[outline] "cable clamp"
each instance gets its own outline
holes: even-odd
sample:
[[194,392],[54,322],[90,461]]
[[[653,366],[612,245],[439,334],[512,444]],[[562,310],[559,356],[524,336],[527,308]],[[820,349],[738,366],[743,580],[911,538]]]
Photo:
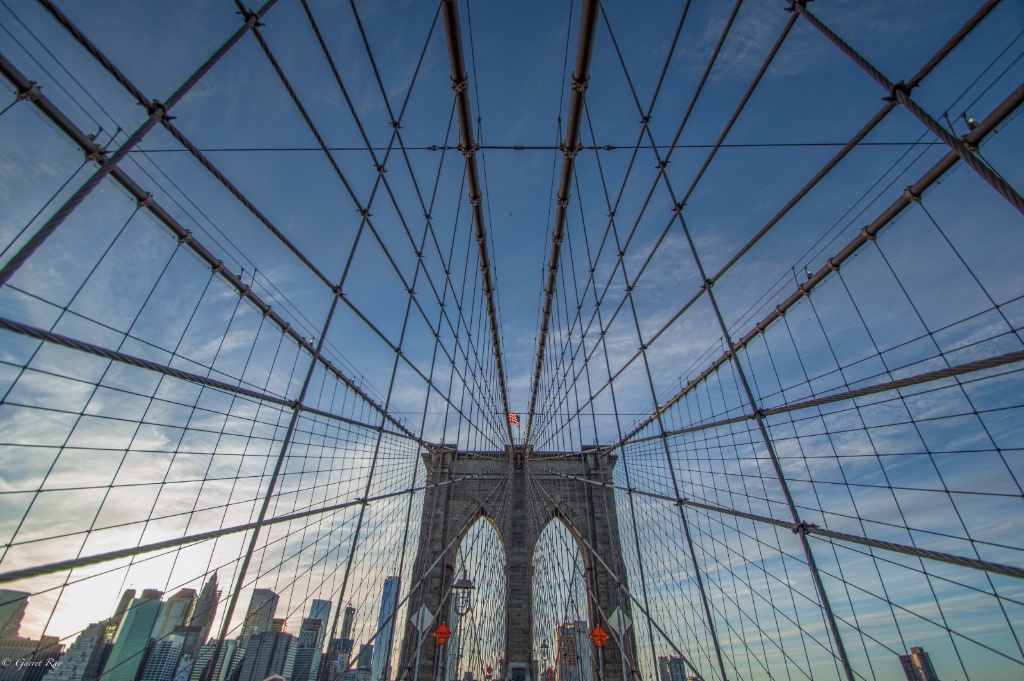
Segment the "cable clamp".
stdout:
[[838,272],[839,268],[839,265],[834,262],[833,258],[829,258],[827,261],[827,264],[830,268],[832,272]]
[[251,290],[251,286],[242,284],[239,288],[238,291],[240,297],[246,297]]
[[919,203],[921,199],[919,194],[912,193],[911,187],[907,186],[904,190],[903,196],[910,202]]
[[572,148],[569,147],[563,143],[558,146],[559,150],[562,151],[565,156],[570,159],[575,159],[579,152],[583,150],[582,144],[578,144],[576,147]]
[[468,77],[458,81],[452,79],[451,84],[453,91],[457,94],[466,91],[468,88]]
[[105,148],[97,146],[94,150],[85,154],[86,161],[92,162],[101,165],[104,163],[106,157],[107,151]]
[[588,89],[589,85],[589,79],[581,81],[573,78],[571,84],[571,89],[575,92],[582,94]]
[[686,204],[685,201],[680,201],[675,204],[674,208],[674,212],[677,213],[681,212],[683,208],[684,208]]
[[153,197],[151,193],[147,193],[144,199],[137,201],[137,207],[140,209],[148,209],[153,205],[154,201]]
[[715,282],[710,278],[707,278],[702,286],[702,290],[706,290],[710,291],[710,290],[713,286]]
[[163,119],[170,120],[173,118],[167,115],[165,106],[158,100],[154,99],[146,106],[147,110],[151,117],[154,117],[158,120]]
[[959,137],[964,146],[972,153],[977,154],[979,151],[979,147],[977,143],[972,142],[967,139],[967,135]]
[[801,521],[795,524],[790,528],[792,533],[797,534],[804,535],[808,533],[813,533],[813,529],[819,529],[816,524],[807,523],[806,521]]
[[245,18],[245,24],[250,29],[264,26],[265,24],[259,21],[259,14],[255,11],[251,9],[244,9],[240,12]]
[[471,206],[475,208],[481,206],[482,202],[482,197],[471,197],[469,202]]
[[30,81],[30,84],[28,88],[22,91],[17,94],[17,101],[34,102],[38,100],[42,95],[39,85],[34,81]]
[[379,164],[374,164],[377,171],[380,174],[387,172],[384,166],[384,165],[377,163]]
[[557,198],[557,205],[563,209],[568,207],[570,202],[570,198]]
[[658,163],[657,168],[660,170],[664,170],[667,166],[669,162],[668,160],[663,160]]
[[689,499],[685,497],[679,497],[675,502],[676,506],[681,506],[686,505],[689,501]]
[[866,240],[871,241],[875,241],[876,235],[872,233],[868,232],[866,225],[860,232],[862,237]]
[[909,95],[909,89],[904,81],[900,81],[892,85],[889,95],[883,99],[883,101],[890,102],[897,102],[900,100],[899,93],[906,97]]
[[216,265],[212,266],[212,273],[219,273],[225,269],[223,260],[218,260]]
[[178,239],[179,244],[183,245],[192,243],[193,237],[193,233],[190,231],[186,231],[183,235],[179,236]]
[[370,212],[368,208],[360,208],[356,211],[364,218],[369,218],[372,214]]
[[757,408],[750,414],[749,418],[752,420],[760,420],[764,418],[764,412],[762,408]]

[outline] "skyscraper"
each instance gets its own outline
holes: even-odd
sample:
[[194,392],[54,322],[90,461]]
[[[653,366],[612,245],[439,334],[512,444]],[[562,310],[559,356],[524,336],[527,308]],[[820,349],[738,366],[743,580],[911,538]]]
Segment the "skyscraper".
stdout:
[[390,664],[395,626],[395,613],[399,597],[400,579],[396,576],[388,576],[384,582],[382,598],[378,621],[378,629],[379,633],[376,639],[371,667],[371,681],[387,681],[390,677]]
[[899,655],[899,659],[906,677],[907,681],[939,681],[938,677],[928,654],[920,647],[916,646],[911,648],[909,655]]
[[122,622],[136,595],[135,589],[127,589],[124,592],[111,618],[106,621],[106,638],[112,640],[115,638],[119,627]]
[[296,651],[289,681],[316,681],[320,666],[321,652],[320,643],[323,638],[324,622],[320,619],[311,617],[303,620],[296,643]]
[[183,642],[183,636],[172,634],[154,642],[147,656],[138,681],[172,681],[180,659]]
[[[209,681],[226,681],[240,664],[243,652],[238,647],[235,639],[224,641],[215,667]],[[202,681],[206,668],[212,658],[215,648],[216,640],[200,647],[190,674],[189,681]]]
[[284,675],[290,652],[296,638],[290,634],[268,630],[252,635],[249,639],[239,673],[238,681],[262,681],[272,675]]
[[188,624],[193,630],[192,640],[185,641],[185,651],[193,660],[197,659],[200,649],[209,639],[215,623],[217,607],[221,594],[218,588],[218,576],[215,571],[209,578],[200,592]]
[[197,592],[193,589],[187,588],[179,591],[167,600],[163,605],[160,619],[154,635],[158,639],[171,634],[176,628],[185,626],[191,619],[197,600]]
[[221,592],[218,588],[218,576],[216,571],[208,580],[201,590],[190,620],[189,624],[202,627],[207,634],[203,637],[203,643],[205,643],[214,624],[217,607]]
[[49,670],[46,676],[47,681],[90,681],[98,677],[107,653],[106,621],[91,624],[83,631],[79,635],[61,658],[61,664],[55,668]]
[[332,602],[328,600],[314,599],[311,604],[309,618],[318,619],[323,622],[319,639],[316,647],[322,651],[324,641],[326,637],[329,625]]
[[255,589],[251,598],[239,638],[240,647],[249,648],[248,642],[251,637],[262,632],[271,631],[278,603],[279,597],[276,593],[268,589]]
[[349,604],[344,611],[341,634],[340,651],[344,659],[343,668],[347,666],[354,648],[354,641],[352,637],[352,630],[353,622],[356,611],[353,605]]
[[152,633],[157,623],[161,608],[162,591],[148,589],[143,591],[141,597],[133,600],[118,630],[113,649],[101,675],[102,681],[134,681],[141,665]]
[[20,627],[31,593],[4,589],[0,589],[0,638],[18,638]]

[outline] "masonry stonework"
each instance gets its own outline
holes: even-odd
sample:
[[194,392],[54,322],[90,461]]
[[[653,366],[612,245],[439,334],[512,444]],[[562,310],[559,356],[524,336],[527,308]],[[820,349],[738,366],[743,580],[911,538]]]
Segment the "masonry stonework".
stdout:
[[[498,666],[496,678],[512,681],[537,681],[538,651],[533,649],[533,553],[540,534],[555,517],[564,522],[578,543],[587,579],[590,629],[599,623],[612,638],[603,648],[603,681],[625,681],[636,652],[632,627],[620,641],[607,621],[617,608],[632,620],[630,601],[623,590],[626,586],[612,479],[616,458],[595,445],[575,453],[533,451],[527,446],[508,447],[504,452],[460,452],[453,446],[444,444],[422,455],[427,474],[419,547],[413,574],[425,575],[422,586],[408,600],[406,633],[395,678],[405,681],[450,681],[463,670],[445,670],[443,679],[440,675],[444,657],[432,634],[439,624],[448,620],[451,586],[455,580],[455,563],[461,539],[479,517],[492,522],[505,549],[506,605],[505,656]],[[424,633],[411,624],[423,605],[438,616]],[[595,650],[593,679],[601,678],[596,668],[599,658]],[[626,653],[627,665],[624,669],[622,651]],[[624,581],[618,588],[615,577]]]

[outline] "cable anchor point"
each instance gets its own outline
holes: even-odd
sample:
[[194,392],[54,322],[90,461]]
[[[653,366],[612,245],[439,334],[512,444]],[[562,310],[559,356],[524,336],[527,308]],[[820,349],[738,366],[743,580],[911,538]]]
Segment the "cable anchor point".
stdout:
[[24,90],[18,92],[16,99],[17,101],[34,102],[38,100],[42,95],[40,86],[34,81],[30,81],[29,87]]

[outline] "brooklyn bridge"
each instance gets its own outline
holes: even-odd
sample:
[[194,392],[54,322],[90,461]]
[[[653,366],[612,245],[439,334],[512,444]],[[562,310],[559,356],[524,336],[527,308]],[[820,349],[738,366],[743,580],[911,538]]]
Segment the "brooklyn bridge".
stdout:
[[518,681],[1017,680],[1024,677],[1024,23],[1020,1],[856,3],[851,0],[432,1],[222,0],[0,0],[0,366],[0,681]]

